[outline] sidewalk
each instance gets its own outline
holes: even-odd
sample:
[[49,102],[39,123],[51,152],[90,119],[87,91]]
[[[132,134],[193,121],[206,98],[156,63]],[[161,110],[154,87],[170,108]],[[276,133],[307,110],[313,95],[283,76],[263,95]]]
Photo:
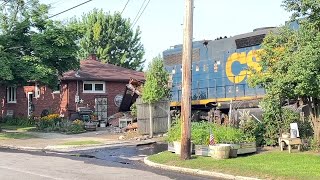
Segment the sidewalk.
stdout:
[[[75,134],[69,135],[58,133],[29,132],[24,132],[25,134],[29,134],[34,136],[37,138],[19,139],[10,139],[0,140],[0,148],[7,148],[24,150],[45,151],[49,151],[68,152],[78,150],[83,150],[110,147],[119,145],[128,146],[132,145],[133,146],[154,143],[159,140],[158,138],[142,140],[138,141],[134,140],[119,140],[119,137],[125,135],[122,133],[111,133],[105,130],[96,131],[88,132],[80,134]],[[97,144],[75,145],[64,145],[64,143],[72,142],[76,142],[79,141],[90,141],[97,142]],[[15,132],[13,131],[6,131],[9,132]]]

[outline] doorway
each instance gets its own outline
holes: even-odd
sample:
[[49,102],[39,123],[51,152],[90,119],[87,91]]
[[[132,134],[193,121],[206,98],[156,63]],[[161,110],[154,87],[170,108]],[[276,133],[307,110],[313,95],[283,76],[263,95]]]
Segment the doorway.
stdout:
[[27,106],[28,110],[27,108],[28,111],[28,117],[31,117],[33,113],[33,92],[28,92],[27,95],[28,108]]
[[99,97],[95,98],[95,111],[98,117],[99,122],[100,121],[104,121],[107,122],[108,115],[107,110],[107,98],[105,97]]

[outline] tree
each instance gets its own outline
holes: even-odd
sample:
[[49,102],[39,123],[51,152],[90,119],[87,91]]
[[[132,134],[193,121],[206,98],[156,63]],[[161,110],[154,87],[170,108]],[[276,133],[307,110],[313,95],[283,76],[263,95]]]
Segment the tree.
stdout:
[[76,37],[73,32],[69,30],[59,22],[48,19],[48,14],[49,6],[44,4],[40,4],[38,0],[13,0],[11,1],[6,1],[0,9],[0,61],[1,65],[0,72],[0,84],[15,85],[22,85],[32,80],[48,85],[51,87],[55,87],[58,79],[58,76],[71,69],[75,69],[80,65],[76,57],[77,47],[75,41]]
[[165,70],[163,60],[160,56],[153,58],[152,62],[149,65],[148,69],[146,73],[146,81],[143,87],[142,92],[142,98],[144,102],[149,104],[150,122],[150,136],[153,136],[152,127],[153,129],[152,108],[152,103],[154,103],[164,99],[168,98],[170,94],[170,90],[168,86],[169,75],[167,71]]
[[[286,99],[294,99],[303,101],[305,104],[309,105],[309,111],[314,132],[314,137],[320,146],[320,100],[319,102],[320,94],[320,26],[319,1],[315,7],[317,1],[299,0],[287,0],[283,2],[286,9],[293,12],[292,18],[295,19],[304,16],[304,18],[298,20],[299,24],[299,30],[294,30],[290,29],[286,26],[281,28],[278,33],[270,34],[265,38],[262,47],[264,50],[261,54],[261,65],[263,70],[259,72],[255,71],[253,76],[249,79],[250,84],[254,86],[261,86],[265,88],[267,93],[266,100],[277,97],[277,104],[281,105]],[[281,113],[275,121],[282,121]]]
[[122,18],[120,13],[110,14],[96,9],[84,15],[81,20],[74,20],[70,23],[70,27],[77,30],[80,38],[79,43],[80,49],[77,56],[81,59],[87,58],[89,54],[95,53],[98,58],[105,62],[131,69],[138,70],[142,70],[145,60],[143,60],[144,48],[141,42],[140,31],[138,27],[136,30],[131,29],[131,23],[129,19]]

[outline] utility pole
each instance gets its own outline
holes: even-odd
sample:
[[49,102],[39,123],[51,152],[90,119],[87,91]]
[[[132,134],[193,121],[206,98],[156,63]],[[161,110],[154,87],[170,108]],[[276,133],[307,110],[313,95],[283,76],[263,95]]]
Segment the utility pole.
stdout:
[[193,0],[185,0],[185,4],[186,8],[185,10],[184,29],[183,47],[182,68],[182,88],[181,111],[182,122],[181,131],[181,160],[191,159],[191,151],[190,153],[191,145],[191,76],[192,54],[192,50],[193,28],[193,14],[194,4]]

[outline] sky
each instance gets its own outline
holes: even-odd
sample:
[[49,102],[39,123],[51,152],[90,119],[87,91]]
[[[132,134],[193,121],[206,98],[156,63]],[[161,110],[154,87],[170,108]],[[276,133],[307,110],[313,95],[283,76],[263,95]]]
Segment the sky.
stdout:
[[[194,0],[195,7],[194,12],[194,30],[193,34],[194,40],[213,40],[218,37],[230,36],[250,32],[254,29],[260,27],[279,26],[284,24],[290,18],[290,13],[286,12],[281,6],[282,0]],[[152,58],[160,54],[165,50],[177,44],[182,44],[183,36],[183,23],[185,11],[185,0],[151,0],[138,21],[135,27],[140,26],[142,42],[145,48],[145,57],[146,61],[145,68]],[[102,9],[107,12],[113,13],[116,11],[122,11],[128,0],[92,0],[92,1],[60,15],[54,17],[55,20],[66,20],[72,17],[81,17],[82,14],[90,12],[93,8]],[[53,15],[74,6],[86,1],[87,0],[40,0],[41,3],[51,4],[52,8],[48,13]],[[122,15],[126,18],[133,20],[136,16],[144,0],[130,0]]]

